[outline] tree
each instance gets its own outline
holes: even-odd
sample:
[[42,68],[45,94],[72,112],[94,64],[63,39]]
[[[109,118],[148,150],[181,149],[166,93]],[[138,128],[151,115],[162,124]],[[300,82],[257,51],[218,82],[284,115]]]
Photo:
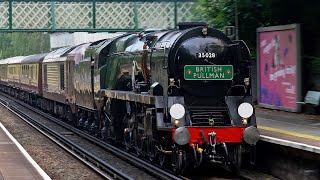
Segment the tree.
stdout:
[[0,59],[2,59],[17,56],[23,56],[40,53],[44,52],[48,52],[50,49],[50,38],[48,34],[40,33],[0,33]]
[[225,26],[230,25],[234,22],[232,19],[235,15],[232,15],[233,11],[234,11],[232,7],[232,0],[219,1],[215,0],[200,0],[196,1],[197,5],[194,10],[194,15],[196,20],[202,21],[206,21],[210,27],[221,29]]

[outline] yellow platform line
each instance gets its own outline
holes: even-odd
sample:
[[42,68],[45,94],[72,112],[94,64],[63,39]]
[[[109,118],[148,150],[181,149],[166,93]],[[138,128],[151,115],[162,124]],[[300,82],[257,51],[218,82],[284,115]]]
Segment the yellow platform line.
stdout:
[[265,126],[258,126],[258,129],[262,129],[264,130],[271,131],[275,132],[289,135],[303,138],[311,139],[320,141],[320,137],[318,136],[316,136],[305,134],[289,131],[281,129],[274,128]]

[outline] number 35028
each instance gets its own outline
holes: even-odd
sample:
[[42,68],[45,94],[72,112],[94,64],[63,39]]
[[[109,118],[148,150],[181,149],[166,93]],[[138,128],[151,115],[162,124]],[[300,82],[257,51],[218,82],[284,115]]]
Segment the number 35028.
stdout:
[[197,57],[200,58],[215,58],[216,56],[216,54],[214,53],[207,52],[205,53],[197,53]]

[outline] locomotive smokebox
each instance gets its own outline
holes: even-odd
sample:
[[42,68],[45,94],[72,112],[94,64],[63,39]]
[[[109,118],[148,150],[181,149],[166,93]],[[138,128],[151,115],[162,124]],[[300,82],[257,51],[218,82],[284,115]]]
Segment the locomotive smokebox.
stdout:
[[[186,72],[184,72],[186,66],[195,66],[232,65],[237,68],[236,64],[233,64],[232,60],[234,59],[231,54],[229,46],[233,42],[220,31],[210,28],[206,28],[206,34],[204,37],[203,30],[204,28],[200,26],[202,24],[197,24],[198,27],[187,29],[182,31],[180,36],[175,40],[170,51],[168,59],[171,59],[168,62],[170,76],[180,80],[180,90],[184,92],[186,96],[190,95],[198,98],[196,100],[189,103],[190,98],[186,98],[186,104],[190,104],[197,105],[196,102],[201,102],[201,105],[212,106],[220,106],[225,101],[218,99],[225,96],[232,81],[230,80],[219,80],[221,81],[213,80],[194,80],[185,79]],[[200,76],[202,72],[190,71],[193,77]],[[207,57],[200,57],[199,54],[207,54]],[[218,97],[213,100],[207,97]]]

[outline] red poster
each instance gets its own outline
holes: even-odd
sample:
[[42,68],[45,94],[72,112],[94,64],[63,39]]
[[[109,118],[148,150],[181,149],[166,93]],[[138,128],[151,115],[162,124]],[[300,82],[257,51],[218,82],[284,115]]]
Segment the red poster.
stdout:
[[258,36],[259,66],[259,71],[258,71],[260,79],[260,85],[259,89],[260,93],[260,103],[266,104],[276,108],[290,109],[294,111],[297,109],[297,67],[297,43],[295,29],[290,30],[283,30],[273,31],[259,32]]

